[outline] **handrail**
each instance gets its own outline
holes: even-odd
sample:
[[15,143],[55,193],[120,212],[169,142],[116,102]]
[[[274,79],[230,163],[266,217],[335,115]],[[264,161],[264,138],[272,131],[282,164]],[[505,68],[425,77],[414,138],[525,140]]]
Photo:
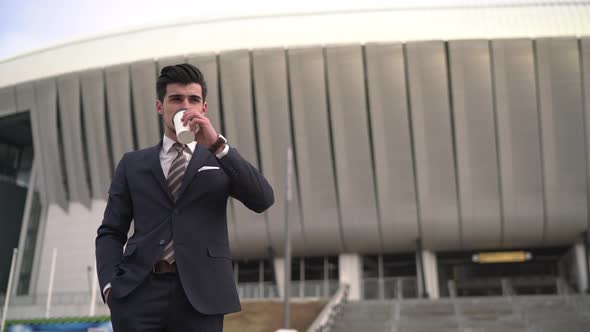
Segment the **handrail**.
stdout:
[[456,282],[453,280],[448,280],[447,285],[452,303],[453,307],[454,316],[457,323],[460,331],[464,331],[464,319],[462,309],[458,301]]
[[513,288],[511,280],[508,278],[502,278],[501,280],[502,296],[506,297],[510,299],[511,299],[512,296],[515,295],[514,288]]
[[334,324],[334,320],[338,315],[342,309],[342,306],[348,301],[349,285],[347,284],[341,284],[337,292],[330,300],[311,325],[307,330],[307,332],[325,332],[330,331]]

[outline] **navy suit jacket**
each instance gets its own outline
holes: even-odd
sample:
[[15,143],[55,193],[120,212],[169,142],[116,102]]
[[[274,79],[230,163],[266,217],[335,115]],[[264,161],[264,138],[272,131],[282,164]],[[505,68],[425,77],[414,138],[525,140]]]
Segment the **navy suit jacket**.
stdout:
[[[230,148],[227,155],[219,159],[206,148],[197,144],[187,168],[176,200],[170,195],[159,157],[162,141],[160,144],[143,150],[126,153],[119,163],[113,176],[103,220],[97,232],[96,245],[97,270],[101,289],[110,281],[112,289],[109,296],[122,299],[144,281],[160,257],[166,244],[173,239],[178,273],[186,295],[196,310],[204,314],[224,314],[239,311],[240,305],[233,274],[232,261],[229,247],[226,214],[227,201],[230,196],[239,200],[248,208],[260,214],[274,203],[273,190],[261,173],[243,158],[236,149]],[[134,233],[127,241],[127,236],[132,219],[134,223]],[[211,166],[220,168],[197,171],[204,166]]]

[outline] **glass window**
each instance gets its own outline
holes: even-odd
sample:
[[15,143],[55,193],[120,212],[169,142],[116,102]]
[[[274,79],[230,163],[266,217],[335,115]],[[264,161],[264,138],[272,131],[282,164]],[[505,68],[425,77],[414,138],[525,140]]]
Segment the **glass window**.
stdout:
[[247,282],[259,282],[259,260],[247,260],[245,261],[238,261],[238,282],[242,283]]
[[336,256],[330,256],[327,258],[328,270],[328,279],[331,280],[339,280],[339,266],[338,257]]
[[274,282],[275,280],[273,268],[274,268],[274,264],[268,260],[264,260],[260,263],[263,264],[263,281],[268,282]]
[[302,258],[296,257],[295,257],[291,259],[291,280],[294,281],[300,281],[301,279],[301,272],[300,265],[302,261]]
[[363,278],[377,278],[379,277],[378,256],[376,255],[367,255],[363,257]]
[[324,280],[324,257],[305,257],[305,280]]
[[383,276],[386,277],[409,276],[416,276],[416,260],[414,254],[396,254],[394,255],[382,255],[383,267]]

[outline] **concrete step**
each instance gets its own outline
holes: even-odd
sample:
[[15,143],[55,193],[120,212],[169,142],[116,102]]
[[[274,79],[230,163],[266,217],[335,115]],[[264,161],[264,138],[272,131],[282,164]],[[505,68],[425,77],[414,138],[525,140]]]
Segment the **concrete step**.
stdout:
[[[334,331],[339,332],[389,331],[406,332],[528,332],[590,332],[590,297],[579,297],[567,299],[563,297],[552,296],[532,297],[515,297],[511,300],[506,298],[496,298],[458,299],[454,301],[449,299],[434,300],[414,299],[386,301],[357,301],[346,304],[338,320]],[[399,319],[394,321],[395,310],[399,308]],[[455,312],[458,307],[459,313]]]
[[391,326],[389,322],[382,322],[358,321],[356,322],[346,322],[348,323],[341,322],[337,322],[333,330],[335,332],[356,332],[373,331],[377,332],[382,331],[391,332]]
[[358,301],[345,304],[342,310],[340,317],[336,323],[333,331],[338,332],[381,331],[385,331],[390,332],[392,313],[392,305],[390,301]]
[[439,327],[444,328],[455,328],[455,330],[459,326],[457,322],[453,320],[445,320],[431,321],[425,320],[421,321],[411,320],[405,320],[401,320],[397,322],[397,327],[419,327],[435,329]]
[[570,321],[556,320],[554,321],[538,322],[533,324],[534,330],[536,332],[586,332],[590,331],[590,321]]

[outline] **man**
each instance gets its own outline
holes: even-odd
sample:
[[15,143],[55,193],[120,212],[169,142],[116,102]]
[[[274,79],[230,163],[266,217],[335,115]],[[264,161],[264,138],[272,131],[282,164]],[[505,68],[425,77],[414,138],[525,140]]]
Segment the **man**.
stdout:
[[[240,306],[233,276],[227,231],[226,208],[228,198],[232,196],[254,211],[261,213],[274,203],[273,191],[266,179],[217,133],[207,117],[207,88],[202,73],[190,63],[164,67],[157,82],[157,111],[163,118],[165,129],[163,140],[156,146],[124,154],[113,176],[103,220],[96,239],[96,253],[98,276],[104,299],[110,308],[114,332],[155,331],[223,331],[223,314],[239,311]],[[194,142],[187,145],[178,144],[172,116],[180,109],[187,109],[181,120],[193,130],[198,127]],[[127,240],[131,220],[134,220],[134,234]]]

